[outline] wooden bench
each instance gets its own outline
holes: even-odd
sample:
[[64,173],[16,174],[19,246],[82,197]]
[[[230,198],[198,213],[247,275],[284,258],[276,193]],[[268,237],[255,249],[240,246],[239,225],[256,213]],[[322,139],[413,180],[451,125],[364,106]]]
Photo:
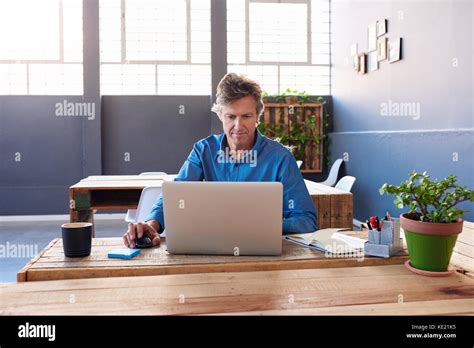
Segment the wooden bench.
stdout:
[[[324,253],[297,245],[287,241],[283,240],[283,252],[281,256],[237,256],[181,255],[171,255],[167,253],[165,240],[158,248],[143,249],[141,254],[130,260],[108,258],[107,253],[112,249],[123,246],[122,238],[94,238],[91,256],[83,258],[65,258],[61,239],[55,239],[20,271],[17,275],[17,282],[31,281],[86,278],[177,274],[255,271],[345,267],[355,267],[377,265],[402,264],[408,259],[406,250],[401,251],[398,255],[388,259],[372,257],[354,258],[327,257]],[[347,231],[343,233],[367,239],[367,233]]]

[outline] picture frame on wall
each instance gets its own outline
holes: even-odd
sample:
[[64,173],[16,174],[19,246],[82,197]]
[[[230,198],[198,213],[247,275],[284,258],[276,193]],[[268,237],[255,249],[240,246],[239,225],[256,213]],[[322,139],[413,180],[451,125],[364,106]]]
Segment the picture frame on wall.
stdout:
[[360,68],[360,64],[359,55],[355,54],[357,55],[353,56],[353,67],[356,72],[359,72]]
[[368,64],[368,71],[372,72],[378,70],[379,68],[378,60],[378,56],[377,51],[372,51],[367,54]]
[[402,59],[402,38],[397,38],[395,39],[390,39],[388,42],[388,57],[389,63],[393,63],[398,61]]
[[377,39],[377,53],[378,61],[382,61],[387,59],[387,40],[389,40],[385,37],[384,37]]
[[387,24],[388,20],[387,19],[384,19],[377,21],[377,37],[379,37],[387,33]]
[[367,70],[366,67],[367,62],[366,61],[366,54],[364,53],[360,53],[358,57],[359,57],[359,74],[365,74]]
[[374,23],[368,26],[367,33],[367,40],[368,52],[373,51],[375,51],[377,48],[377,22]]

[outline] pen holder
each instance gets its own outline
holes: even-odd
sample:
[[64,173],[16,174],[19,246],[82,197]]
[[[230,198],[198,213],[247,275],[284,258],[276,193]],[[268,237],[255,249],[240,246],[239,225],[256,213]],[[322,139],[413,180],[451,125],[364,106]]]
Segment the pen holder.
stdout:
[[401,248],[402,242],[400,238],[400,221],[397,219],[393,219],[395,220],[382,221],[382,226],[380,231],[376,230],[368,230],[368,242],[364,244],[365,255],[378,256],[387,258],[397,253]]
[[369,230],[368,233],[368,242],[372,244],[380,244],[381,242],[381,234],[379,231],[375,230]]

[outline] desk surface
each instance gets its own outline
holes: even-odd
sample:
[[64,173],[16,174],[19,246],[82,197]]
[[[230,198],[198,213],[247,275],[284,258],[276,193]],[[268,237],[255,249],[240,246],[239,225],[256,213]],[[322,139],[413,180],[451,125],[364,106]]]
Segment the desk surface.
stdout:
[[[9,300],[2,302],[0,314],[9,315],[121,314],[162,315],[191,314],[272,314],[359,315],[419,315],[474,314],[474,280],[457,272],[448,277],[425,277],[412,273],[402,265],[319,269],[224,273],[212,273],[139,277],[126,277],[91,279],[83,279],[0,284],[0,298]],[[74,301],[69,300],[74,296]]]
[[123,175],[105,175],[101,176],[90,176],[71,186],[71,189],[112,189],[142,189],[148,186],[161,186],[163,181],[173,181],[177,175],[153,175],[147,176],[133,175],[129,176]]
[[[198,255],[172,255],[167,252],[165,240],[158,248],[143,249],[141,254],[130,260],[111,259],[106,256],[111,249],[124,246],[121,238],[94,238],[91,256],[83,258],[65,258],[63,250],[62,239],[55,239],[20,271],[16,277],[19,282],[30,281],[127,276],[135,276],[177,274],[277,270],[342,267],[353,267],[377,265],[400,264],[404,263],[408,258],[406,250],[400,252],[397,256],[387,259],[372,257],[366,257],[362,259],[352,258],[328,258],[322,252],[303,247],[287,241],[283,240],[283,252],[281,256],[220,256]],[[355,232],[349,231],[345,233],[367,239],[367,232]]]
[[178,175],[159,174],[157,175],[103,175],[89,176],[81,180],[81,182],[96,181],[121,181],[138,180],[142,181],[147,180],[166,180],[173,179]]

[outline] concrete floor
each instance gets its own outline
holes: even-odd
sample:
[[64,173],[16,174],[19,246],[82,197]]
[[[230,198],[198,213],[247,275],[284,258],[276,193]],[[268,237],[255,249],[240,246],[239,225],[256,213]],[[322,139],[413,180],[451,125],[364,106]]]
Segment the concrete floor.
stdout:
[[[48,245],[51,240],[55,238],[61,238],[61,224],[68,221],[28,221],[26,222],[0,222],[0,245],[3,250],[0,255],[0,282],[16,282],[16,274],[34,255],[36,251],[38,252]],[[123,235],[127,228],[127,224],[123,219],[119,220],[101,220],[95,219],[95,237],[119,237]],[[20,257],[21,255],[14,255],[10,252],[7,252],[7,246],[16,246],[19,251],[18,246],[22,246],[25,250],[32,251],[27,253],[26,257]]]

